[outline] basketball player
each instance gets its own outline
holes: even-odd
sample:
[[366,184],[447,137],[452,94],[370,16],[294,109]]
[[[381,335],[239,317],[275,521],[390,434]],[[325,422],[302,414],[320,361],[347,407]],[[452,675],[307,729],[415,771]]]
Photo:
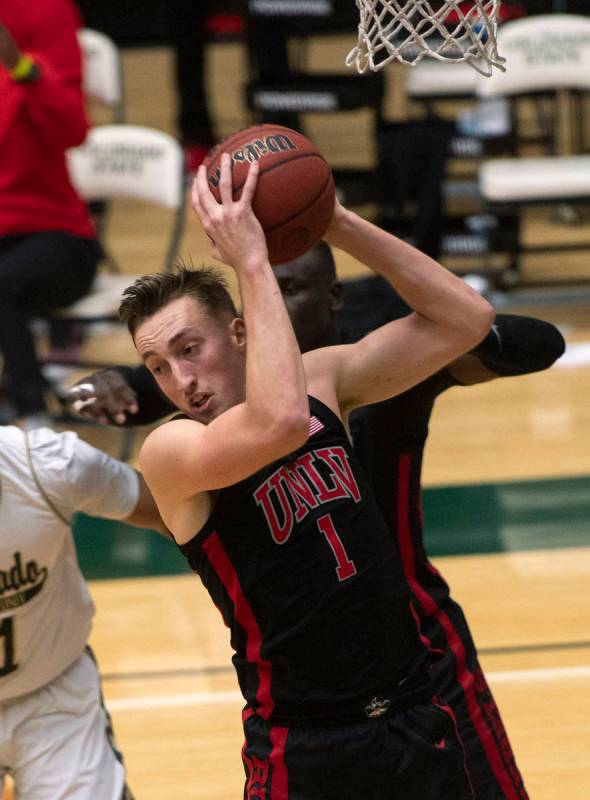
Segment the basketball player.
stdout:
[[122,800],[132,797],[126,786],[123,760],[115,742],[110,719],[102,701],[98,668],[87,642],[95,609],[78,565],[71,530],[72,516],[78,511],[165,531],[152,498],[135,471],[83,442],[73,432],[57,433],[43,427],[27,434],[15,426],[0,427],[0,797],[6,774],[14,780],[15,798],[34,800]]
[[325,238],[382,273],[416,310],[353,344],[308,352],[303,363],[267,253],[264,235],[251,207],[258,169],[251,166],[241,197],[233,201],[229,155],[222,158],[219,205],[210,193],[204,168],[199,169],[193,195],[194,205],[212,245],[212,255],[236,269],[245,319],[237,317],[231,298],[210,270],[144,277],[127,289],[120,309],[140,356],[183,417],[163,425],[147,436],[139,460],[164,520],[193,569],[198,572],[229,627],[238,677],[247,705],[244,713],[246,797],[314,800],[468,798],[470,791],[451,717],[434,700],[427,672],[429,654],[420,641],[399,556],[355,460],[345,426],[350,410],[408,388],[484,338],[494,314],[485,300],[431,259],[338,205]]
[[[388,526],[398,540],[420,620],[422,633],[446,655],[431,668],[431,677],[437,691],[453,709],[457,719],[477,800],[527,797],[501,719],[478,662],[477,652],[461,608],[450,598],[448,585],[426,557],[421,508],[421,465],[431,412],[437,396],[453,386],[470,385],[499,377],[530,373],[549,367],[564,351],[563,337],[552,324],[533,318],[499,314],[489,335],[476,348],[421,384],[387,401],[356,410],[350,419],[356,455],[362,462]],[[344,327],[346,339],[356,339],[376,324],[408,313],[408,309],[391,290],[384,298],[385,286],[373,287],[372,278],[360,284],[367,296],[362,308],[344,293],[344,309],[342,313],[342,286],[337,282],[334,261],[329,246],[323,242],[304,256],[274,269],[301,351],[340,343]],[[152,423],[174,411],[172,404],[159,392],[147,368],[118,367],[91,375],[72,389],[72,400],[82,404],[85,415],[106,422]]]

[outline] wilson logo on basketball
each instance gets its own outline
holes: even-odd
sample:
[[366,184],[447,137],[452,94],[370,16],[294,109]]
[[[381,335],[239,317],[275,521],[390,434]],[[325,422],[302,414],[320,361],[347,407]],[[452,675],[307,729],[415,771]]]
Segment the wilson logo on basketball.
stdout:
[[[243,145],[231,153],[232,165],[232,169],[235,165],[248,162],[252,163],[272,154],[294,150],[298,150],[297,146],[289,136],[282,134],[277,134],[255,139]],[[220,174],[219,166],[209,177],[209,183],[216,188],[219,186]]]

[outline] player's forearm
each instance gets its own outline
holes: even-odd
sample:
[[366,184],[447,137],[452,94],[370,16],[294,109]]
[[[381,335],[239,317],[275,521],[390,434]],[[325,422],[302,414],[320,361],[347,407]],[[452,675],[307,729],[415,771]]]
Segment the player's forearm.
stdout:
[[281,426],[293,424],[297,427],[309,416],[304,370],[300,352],[277,281],[268,262],[259,262],[245,269],[237,270],[247,330],[246,403],[257,419],[265,419],[268,426],[275,420]]
[[[258,432],[264,425],[285,442],[292,442],[293,430],[298,435],[307,425],[309,415],[302,360],[277,282],[268,259],[268,250],[263,230],[252,209],[252,203],[259,171],[258,162],[251,164],[239,198],[234,200],[232,192],[231,158],[228,152],[221,155],[219,190],[221,204],[215,200],[208,184],[204,165],[200,165],[193,187],[193,206],[211,242],[213,254],[235,269],[238,279],[247,332],[245,406]],[[240,323],[234,320],[233,335],[240,338],[239,344],[245,349]]]
[[461,280],[428,256],[406,243],[353,213],[340,208],[325,238],[333,245],[345,251],[384,277],[413,310],[443,329],[461,337],[467,349],[477,343],[486,335],[495,315],[490,304]]

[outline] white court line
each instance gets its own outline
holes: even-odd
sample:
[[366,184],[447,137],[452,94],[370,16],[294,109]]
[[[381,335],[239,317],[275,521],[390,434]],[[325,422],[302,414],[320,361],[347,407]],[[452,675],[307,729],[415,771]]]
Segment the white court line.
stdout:
[[[112,699],[107,701],[108,710],[121,711],[160,708],[185,707],[233,703],[240,704],[244,703],[243,697],[239,691],[223,691],[219,692],[203,692],[174,695],[162,695]],[[486,677],[490,684],[502,683],[563,680],[585,678],[590,677],[590,664],[585,666],[506,671],[486,673]]]
[[490,683],[526,682],[539,680],[544,681],[564,680],[590,677],[590,665],[584,665],[575,667],[547,668],[485,673],[486,677]]
[[590,363],[590,342],[574,342],[567,344],[565,353],[554,365],[559,368],[566,368],[582,366]]
[[107,700],[108,711],[116,711],[159,708],[195,706],[226,703],[239,703],[244,704],[244,698],[238,690],[234,691],[189,693],[177,695],[162,695],[115,699]]

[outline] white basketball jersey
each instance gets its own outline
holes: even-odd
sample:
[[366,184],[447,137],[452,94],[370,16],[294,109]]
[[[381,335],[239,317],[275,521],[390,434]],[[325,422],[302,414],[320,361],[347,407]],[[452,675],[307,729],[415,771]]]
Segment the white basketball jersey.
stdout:
[[94,608],[86,583],[79,569],[70,523],[75,511],[116,519],[126,518],[134,509],[139,497],[138,479],[134,470],[81,441],[74,432],[56,433],[46,428],[29,432],[30,452],[36,475],[53,508],[37,486],[29,464],[25,436],[19,428],[0,426],[0,702],[33,691],[59,675],[81,655],[89,635]]

